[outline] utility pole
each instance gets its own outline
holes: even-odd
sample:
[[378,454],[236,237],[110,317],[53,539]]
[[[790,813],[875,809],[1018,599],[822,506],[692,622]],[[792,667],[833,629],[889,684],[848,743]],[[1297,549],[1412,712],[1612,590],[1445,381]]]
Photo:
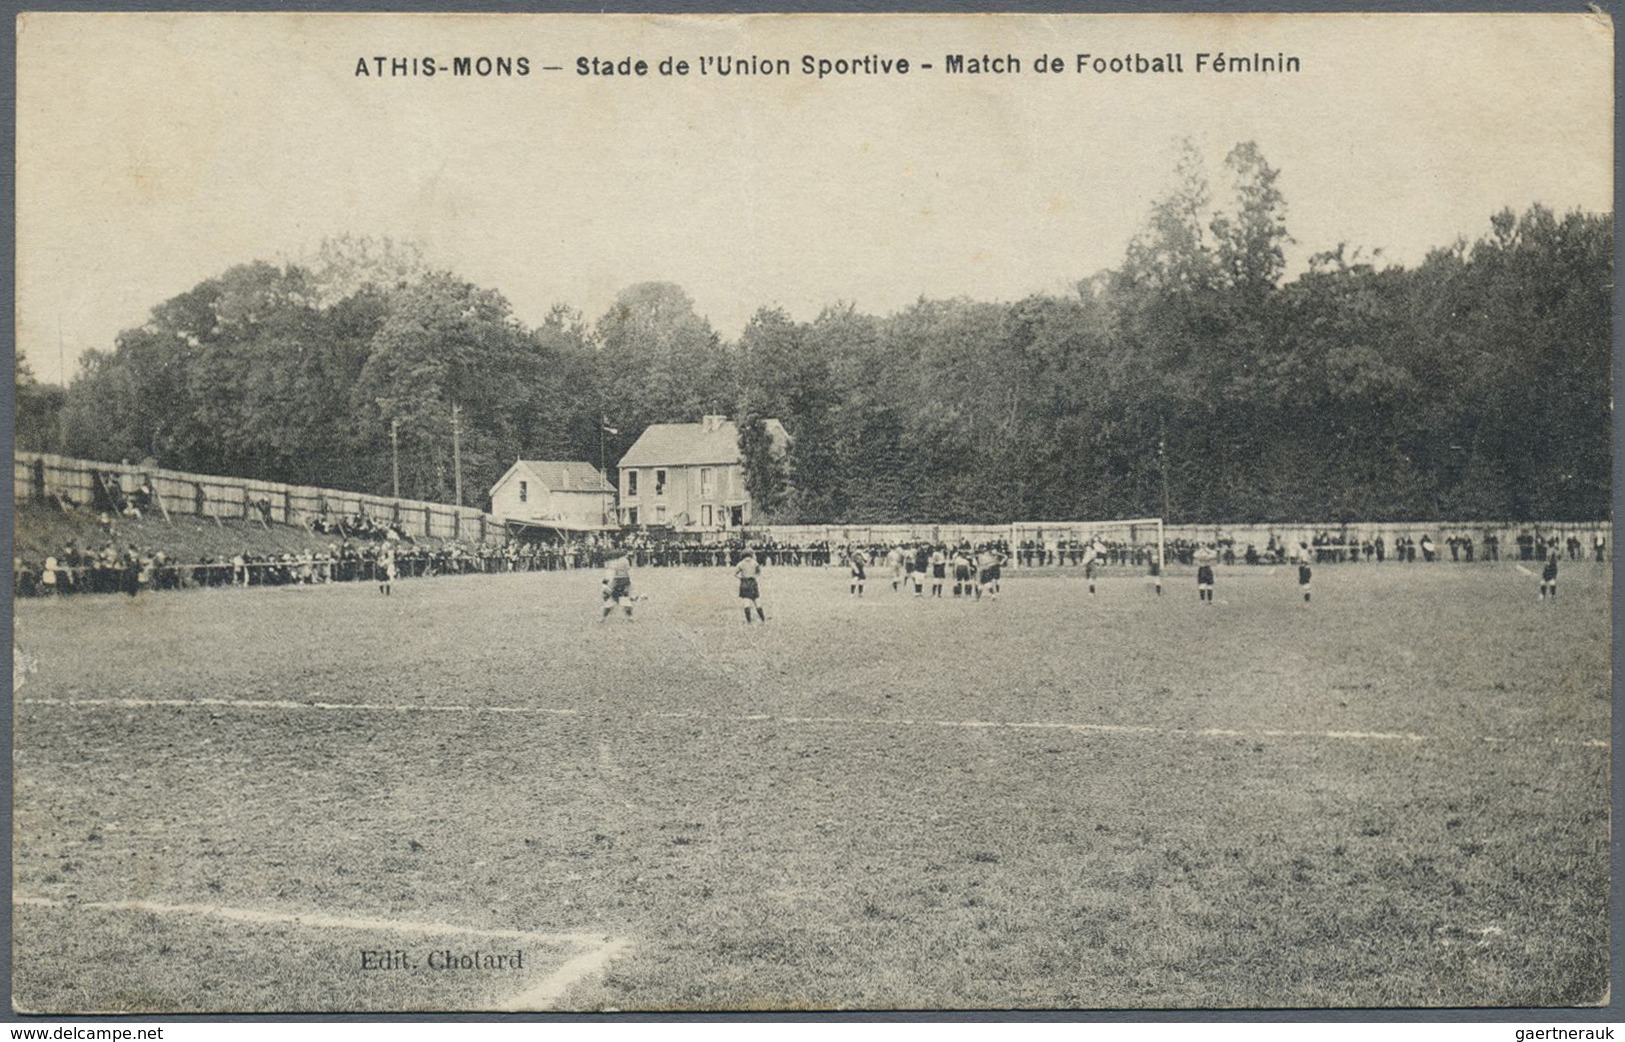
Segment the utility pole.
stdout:
[[1168,463],[1166,445],[1166,433],[1165,422],[1160,422],[1158,453],[1160,463],[1163,506],[1163,517],[1166,524],[1170,521],[1170,501]]
[[[60,310],[57,317],[59,357],[59,380],[65,391],[70,382],[65,360],[65,351],[60,314]],[[57,451],[65,451],[68,431],[68,411],[65,407],[58,410],[57,424],[58,428],[57,434],[58,442],[56,446],[46,446],[46,448],[53,448]]]
[[463,506],[462,484],[460,460],[460,406],[454,402],[452,406],[452,432],[454,463],[454,476],[455,504],[459,507]]
[[[607,482],[607,471],[605,465],[605,438],[607,431],[607,415],[601,410],[599,437],[600,445],[600,471],[601,485]],[[608,493],[601,493],[601,525],[608,525],[608,511],[609,507]]]
[[1166,526],[1171,523],[1168,463],[1166,445],[1166,428],[1165,419],[1159,418],[1159,433],[1158,454],[1160,462],[1163,508],[1163,519],[1159,529],[1160,542],[1159,547],[1159,571],[1166,566]]
[[398,440],[399,419],[391,419],[392,466],[392,480],[393,498],[400,499]]

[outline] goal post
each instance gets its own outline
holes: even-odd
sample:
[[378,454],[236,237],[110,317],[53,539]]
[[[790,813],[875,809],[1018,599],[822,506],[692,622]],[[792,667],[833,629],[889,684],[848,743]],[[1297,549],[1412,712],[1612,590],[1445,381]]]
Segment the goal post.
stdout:
[[1107,567],[1145,568],[1154,562],[1161,573],[1166,563],[1164,519],[1154,517],[1115,520],[1019,522],[1011,525],[1010,548],[1019,567],[1072,567],[1099,560]]

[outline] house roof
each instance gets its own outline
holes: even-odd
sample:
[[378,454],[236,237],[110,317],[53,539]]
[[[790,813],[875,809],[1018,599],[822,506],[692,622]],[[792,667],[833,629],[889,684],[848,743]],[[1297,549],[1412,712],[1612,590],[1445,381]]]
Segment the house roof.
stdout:
[[[654,424],[647,427],[618,463],[618,467],[678,466],[704,464],[729,464],[742,462],[738,444],[738,428],[736,422],[725,420],[709,427],[704,423]],[[781,451],[787,447],[790,439],[783,425],[776,419],[767,419],[765,425],[769,436]]]
[[614,489],[594,466],[586,462],[567,461],[526,460],[520,459],[501,477],[491,491],[492,495],[521,468],[529,470],[548,491],[583,491],[597,493],[614,493]]

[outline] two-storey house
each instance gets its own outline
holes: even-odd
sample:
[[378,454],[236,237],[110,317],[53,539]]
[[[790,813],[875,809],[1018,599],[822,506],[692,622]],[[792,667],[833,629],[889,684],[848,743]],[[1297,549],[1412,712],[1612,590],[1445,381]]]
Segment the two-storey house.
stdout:
[[[697,423],[650,425],[618,463],[620,491],[619,520],[627,526],[662,526],[690,530],[722,530],[752,523],[750,499],[745,487],[743,463],[738,444],[738,425],[724,416],[709,415]],[[764,421],[769,435],[778,451],[788,450],[789,436],[778,419]]]

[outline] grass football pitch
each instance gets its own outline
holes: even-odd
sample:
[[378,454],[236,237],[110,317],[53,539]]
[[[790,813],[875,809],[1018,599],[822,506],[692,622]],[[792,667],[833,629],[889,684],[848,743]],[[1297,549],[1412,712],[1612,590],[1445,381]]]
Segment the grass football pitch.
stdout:
[[596,573],[500,575],[400,582],[387,599],[369,584],[17,602],[22,688],[15,694],[14,1005],[33,1012],[254,1010],[1204,1008],[1574,1005],[1604,1001],[1608,982],[1610,583],[1606,565],[1565,565],[1559,601],[1538,603],[1536,578],[1513,565],[1388,565],[1317,568],[1314,604],[1301,603],[1292,569],[1219,569],[1217,604],[1198,604],[1191,575],[1175,573],[1159,599],[1141,577],[1107,576],[1091,598],[1079,572],[1011,574],[998,601],[915,599],[873,579],[859,601],[838,569],[769,569],[762,580],[767,626],[744,626],[727,570],[642,570],[635,619],[599,621]]

